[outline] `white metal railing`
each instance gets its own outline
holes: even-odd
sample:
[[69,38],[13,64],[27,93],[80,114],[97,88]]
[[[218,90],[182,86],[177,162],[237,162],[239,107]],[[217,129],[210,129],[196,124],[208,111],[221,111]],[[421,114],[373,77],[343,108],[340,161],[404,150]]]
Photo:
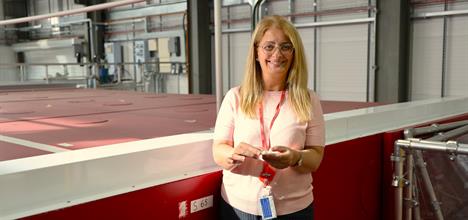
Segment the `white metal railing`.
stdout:
[[[77,84],[77,86],[91,88],[99,87],[111,89],[128,89],[138,91],[161,93],[167,93],[168,81],[174,81],[175,89],[168,92],[177,93],[182,93],[183,88],[188,88],[188,84],[182,83],[182,77],[187,76],[188,68],[186,62],[124,62],[122,63],[18,63],[0,64],[0,69],[14,69],[18,75],[17,81],[7,82],[7,84],[29,84],[33,83],[38,84],[66,83]],[[103,68],[107,69],[108,78],[104,79],[105,76],[101,75],[101,71]]]

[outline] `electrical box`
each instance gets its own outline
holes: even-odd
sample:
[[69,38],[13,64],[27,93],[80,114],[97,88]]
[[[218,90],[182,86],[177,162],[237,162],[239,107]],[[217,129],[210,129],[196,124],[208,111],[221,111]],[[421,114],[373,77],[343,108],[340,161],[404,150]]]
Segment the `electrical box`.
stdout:
[[181,55],[180,42],[180,37],[172,37],[169,39],[168,48],[169,46],[169,51],[172,57],[173,56],[179,56]]
[[138,41],[135,41],[134,54],[136,63],[143,63],[148,61],[150,56],[148,48],[148,44],[146,40],[142,40]]
[[105,57],[110,66],[109,67],[109,74],[112,75],[117,74],[118,70],[118,66],[115,64],[119,64],[123,62],[123,53],[122,46],[118,43],[114,43],[110,42],[112,43],[106,43],[104,44],[105,52]]

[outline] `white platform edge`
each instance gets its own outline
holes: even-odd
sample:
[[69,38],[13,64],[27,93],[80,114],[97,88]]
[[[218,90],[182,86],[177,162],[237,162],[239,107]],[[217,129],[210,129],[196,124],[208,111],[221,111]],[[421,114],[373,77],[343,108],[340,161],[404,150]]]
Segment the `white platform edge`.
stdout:
[[[71,206],[136,190],[192,177],[220,170],[213,161],[211,152],[212,134],[210,130],[206,132],[185,134],[111,145],[6,161],[0,162],[0,219],[14,219]],[[446,98],[403,103],[335,113],[325,115],[327,136],[326,141],[327,145],[392,130],[468,113],[468,97],[462,98]]]
[[326,128],[326,145],[329,145],[357,138],[367,136],[397,129],[405,128],[462,114],[468,113],[468,97],[455,97],[451,98],[443,98],[423,100],[403,103],[399,103],[381,106],[360,109],[340,112],[329,114],[325,114]]

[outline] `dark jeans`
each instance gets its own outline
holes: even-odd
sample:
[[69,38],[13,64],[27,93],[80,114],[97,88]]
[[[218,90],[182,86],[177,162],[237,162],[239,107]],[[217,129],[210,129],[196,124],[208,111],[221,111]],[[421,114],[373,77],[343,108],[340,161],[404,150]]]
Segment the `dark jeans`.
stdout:
[[[221,198],[220,207],[220,211],[219,215],[221,220],[262,220],[261,216],[258,216],[243,212],[233,207],[226,202],[225,202],[223,198]],[[285,215],[278,216],[276,219],[281,220],[313,220],[314,218],[314,214],[313,203],[306,208],[297,212]]]

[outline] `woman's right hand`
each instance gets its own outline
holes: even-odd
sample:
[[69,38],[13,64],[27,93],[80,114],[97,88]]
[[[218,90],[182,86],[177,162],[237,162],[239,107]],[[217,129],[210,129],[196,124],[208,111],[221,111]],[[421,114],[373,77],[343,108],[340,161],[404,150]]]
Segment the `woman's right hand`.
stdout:
[[213,154],[215,162],[226,170],[230,170],[236,167],[244,162],[248,158],[258,159],[261,153],[261,149],[258,148],[246,143],[241,142],[235,147],[233,147],[233,142],[224,140],[214,140],[213,145]]
[[246,157],[257,159],[259,158],[262,151],[258,148],[246,143],[242,142],[237,145],[237,147],[233,148],[233,151],[230,157],[228,157],[228,163],[236,165],[240,164],[244,162]]

